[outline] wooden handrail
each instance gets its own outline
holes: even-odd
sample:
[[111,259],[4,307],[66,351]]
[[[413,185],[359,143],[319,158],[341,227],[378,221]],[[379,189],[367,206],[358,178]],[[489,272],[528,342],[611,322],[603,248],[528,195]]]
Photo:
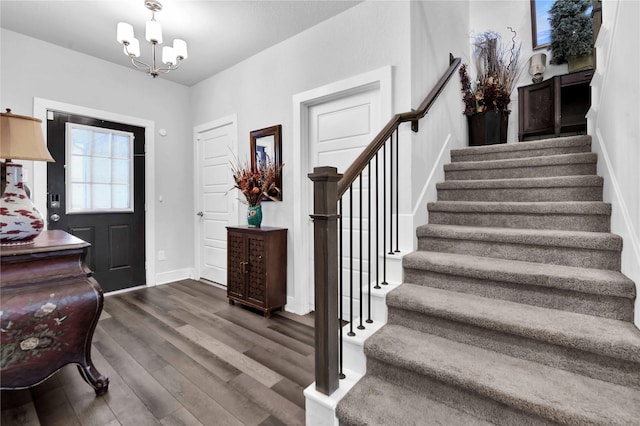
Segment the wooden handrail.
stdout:
[[450,53],[450,66],[436,84],[418,108],[414,111],[396,114],[392,118],[383,128],[363,151],[346,171],[338,183],[337,194],[337,199],[340,199],[350,186],[374,157],[385,143],[398,128],[401,123],[406,122],[416,122],[425,116],[450,79],[461,62],[461,58],[455,58]]

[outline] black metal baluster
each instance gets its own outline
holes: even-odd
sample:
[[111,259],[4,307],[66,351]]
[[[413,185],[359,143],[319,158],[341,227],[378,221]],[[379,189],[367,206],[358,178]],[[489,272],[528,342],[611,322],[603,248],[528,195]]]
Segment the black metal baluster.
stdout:
[[367,258],[368,264],[367,268],[368,292],[368,314],[366,322],[369,323],[373,323],[373,320],[371,318],[371,276],[372,278],[371,269],[371,160],[369,160],[368,165],[368,198],[367,196],[368,204],[368,243]]
[[[389,220],[390,218],[389,227],[389,238],[390,248],[388,254],[390,255],[394,255],[393,246],[393,203],[394,199],[393,195],[394,183],[394,155],[393,132],[390,137],[390,181],[389,190],[390,194],[389,205]],[[386,251],[386,245],[385,248]]]
[[375,248],[376,270],[376,284],[373,288],[380,289],[379,264],[379,205],[379,162],[378,153],[376,153],[375,158],[376,168],[376,172],[375,176],[376,180],[376,192],[375,190],[376,198],[376,229]]
[[363,254],[363,217],[362,205],[363,201],[362,197],[363,189],[362,187],[363,177],[361,172],[359,180],[359,227],[359,251],[360,255],[359,264],[359,298],[360,296],[359,305],[359,315],[360,313],[359,322],[360,322],[357,328],[361,330],[365,329],[363,322]]
[[395,252],[397,253],[401,252],[399,250],[399,144],[398,135],[399,137],[398,129],[396,129],[396,189],[395,193],[396,201],[395,205],[396,209],[396,245]]
[[383,254],[383,278],[382,285],[388,285],[388,282],[386,280],[386,188],[387,184],[386,177],[386,152],[387,142],[386,140],[383,146],[383,209],[383,248],[382,252]]
[[349,201],[350,205],[349,210],[350,241],[349,256],[350,258],[349,263],[350,285],[350,293],[349,297],[350,305],[350,331],[346,334],[349,336],[355,336],[355,333],[353,331],[353,184],[349,188]]
[[343,244],[343,232],[342,209],[342,197],[341,197],[338,204],[339,210],[339,261],[339,375],[340,379],[344,379],[346,377],[343,371],[343,327],[342,323],[343,317]]

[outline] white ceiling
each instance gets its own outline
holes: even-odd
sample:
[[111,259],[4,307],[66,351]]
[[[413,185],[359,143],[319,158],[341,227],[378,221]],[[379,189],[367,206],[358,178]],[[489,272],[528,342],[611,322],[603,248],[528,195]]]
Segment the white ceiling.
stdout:
[[[156,15],[156,20],[162,25],[164,45],[171,45],[174,38],[184,39],[188,43],[189,57],[183,63],[180,69],[159,77],[190,86],[255,54],[348,9],[361,1],[297,0],[234,0],[228,1],[206,0],[160,0],[164,9]],[[144,38],[145,22],[150,19],[151,13],[144,5],[144,0],[0,0],[0,27],[125,66],[131,66],[130,60],[123,53],[122,46],[116,40],[116,27],[118,22],[127,22],[133,25],[136,38],[140,40],[141,60],[149,63],[151,46]]]

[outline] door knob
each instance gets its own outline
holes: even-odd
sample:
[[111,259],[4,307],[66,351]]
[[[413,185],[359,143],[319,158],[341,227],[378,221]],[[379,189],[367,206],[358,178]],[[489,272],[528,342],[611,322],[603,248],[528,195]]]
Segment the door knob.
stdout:
[[61,217],[56,213],[55,213],[50,216],[50,220],[53,222],[55,222],[59,221]]
[[197,216],[202,217],[203,217],[204,213],[201,211],[200,210],[197,214],[196,212]]

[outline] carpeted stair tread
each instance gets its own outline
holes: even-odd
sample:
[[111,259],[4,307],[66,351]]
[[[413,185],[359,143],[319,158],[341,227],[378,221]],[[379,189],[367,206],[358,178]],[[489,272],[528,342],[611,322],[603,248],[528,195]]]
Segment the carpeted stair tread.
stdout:
[[403,256],[403,267],[411,269],[423,269],[439,273],[518,284],[524,284],[605,296],[621,297],[631,299],[637,297],[634,283],[620,272],[608,270],[573,267],[569,266],[546,264],[542,267],[539,263],[449,253],[422,251],[417,251]]
[[552,214],[597,215],[611,215],[611,204],[598,201],[575,201],[553,202],[493,202],[471,201],[438,201],[428,203],[428,211],[482,213],[525,213],[545,215]]
[[478,158],[482,157],[490,160],[497,158],[518,158],[542,155],[545,151],[552,155],[559,153],[572,152],[591,152],[591,136],[585,135],[568,137],[554,138],[528,142],[509,144],[501,144],[472,147],[451,150],[451,158],[453,162],[464,161],[468,158]]
[[569,187],[584,187],[601,186],[603,183],[603,177],[592,175],[584,175],[582,176],[570,176],[550,177],[528,178],[499,179],[456,180],[440,182],[436,184],[437,190],[456,189],[482,189],[486,188],[490,189],[503,188],[546,188]]
[[341,425],[355,426],[376,425],[393,425],[414,426],[423,425],[462,426],[467,425],[488,426],[492,424],[473,417],[456,409],[435,401],[397,385],[393,384],[374,376],[364,376],[338,405],[337,412]]
[[402,309],[501,332],[572,348],[623,360],[640,362],[640,332],[633,323],[588,315],[557,310],[472,295],[405,283],[387,295],[387,306]]
[[491,242],[577,248],[584,249],[591,249],[611,251],[620,251],[622,247],[622,237],[610,233],[575,231],[569,231],[534,229],[503,228],[450,225],[426,224],[418,227],[416,231],[418,239],[423,238],[442,238],[458,240]]
[[476,393],[512,407],[561,423],[579,425],[637,425],[640,418],[640,391],[590,378],[562,370],[434,336],[396,325],[386,325],[365,343],[367,356]]
[[501,169],[513,168],[534,167],[553,165],[559,165],[580,164],[584,163],[593,164],[597,163],[597,154],[588,152],[576,153],[544,156],[509,159],[505,159],[481,161],[469,161],[449,163],[444,165],[445,172],[451,171],[474,170]]

